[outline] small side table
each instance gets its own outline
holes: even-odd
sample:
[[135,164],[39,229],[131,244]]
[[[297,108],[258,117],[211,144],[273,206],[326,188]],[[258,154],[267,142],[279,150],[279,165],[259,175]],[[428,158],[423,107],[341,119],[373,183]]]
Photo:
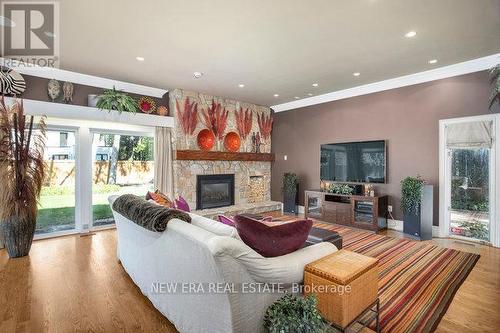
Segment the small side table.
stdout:
[[[375,332],[368,328],[369,323],[374,319],[376,320],[376,333],[381,333],[380,322],[380,303],[379,298],[373,303],[364,311],[350,323],[345,327],[343,328],[334,323],[328,323],[333,327],[340,333],[348,332],[351,333],[364,333]],[[363,321],[364,316],[369,316],[367,320]]]
[[[306,265],[304,276],[304,295],[315,294],[317,298],[317,308],[324,318],[335,327],[343,332],[354,324],[360,322],[361,318],[371,312],[376,314],[377,326],[379,330],[378,269],[378,259],[369,257],[353,252],[345,250],[341,250]],[[369,323],[361,324],[364,328]]]

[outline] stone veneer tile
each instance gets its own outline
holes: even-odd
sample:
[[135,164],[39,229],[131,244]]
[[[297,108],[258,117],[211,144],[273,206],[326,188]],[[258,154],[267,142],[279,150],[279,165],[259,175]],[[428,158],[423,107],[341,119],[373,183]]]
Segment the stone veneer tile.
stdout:
[[[252,202],[265,202],[270,200],[271,166],[271,162],[245,161],[184,161],[174,160],[174,194],[183,196],[192,208],[196,208],[196,176],[210,174],[235,174],[235,205],[242,205]],[[173,141],[174,150],[183,149],[198,149],[196,139],[198,132],[205,127],[200,120],[192,137],[186,138],[179,126],[177,118],[176,99],[182,108],[187,97],[192,102],[198,103],[198,112],[201,120],[201,109],[209,107],[213,98],[229,111],[226,133],[233,131],[237,132],[234,111],[240,108],[253,110],[253,119],[252,132],[258,132],[257,113],[270,114],[270,108],[190,91],[175,89],[170,92],[170,109],[173,113],[175,123]],[[251,137],[248,137],[242,144],[240,151],[249,151],[251,144]],[[271,152],[271,143],[269,142],[261,146],[261,152]],[[261,176],[261,184],[252,184],[250,176]]]

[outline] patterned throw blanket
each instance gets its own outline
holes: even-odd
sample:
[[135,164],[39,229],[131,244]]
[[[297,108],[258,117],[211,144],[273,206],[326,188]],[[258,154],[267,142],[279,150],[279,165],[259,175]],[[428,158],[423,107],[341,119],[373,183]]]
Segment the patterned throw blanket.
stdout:
[[176,218],[189,223],[191,222],[191,218],[187,213],[148,202],[144,198],[130,194],[124,194],[117,198],[113,204],[112,209],[138,225],[155,232],[162,232],[166,230],[168,222],[172,219]]

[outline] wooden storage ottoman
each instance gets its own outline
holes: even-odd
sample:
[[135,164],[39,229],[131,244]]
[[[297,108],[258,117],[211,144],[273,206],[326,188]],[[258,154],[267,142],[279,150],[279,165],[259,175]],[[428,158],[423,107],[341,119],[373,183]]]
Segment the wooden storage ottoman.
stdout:
[[378,260],[374,258],[369,257],[353,252],[345,250],[341,250],[306,265],[305,269],[304,284],[304,295],[316,294],[318,302],[317,308],[326,320],[344,329],[364,311],[378,299]]

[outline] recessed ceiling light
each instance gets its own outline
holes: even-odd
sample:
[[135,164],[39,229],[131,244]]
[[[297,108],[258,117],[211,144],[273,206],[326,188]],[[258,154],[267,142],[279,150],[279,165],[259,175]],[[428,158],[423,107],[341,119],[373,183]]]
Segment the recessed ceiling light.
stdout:
[[431,59],[433,60],[429,60],[428,63],[430,64],[434,64],[438,62],[438,60],[436,59]]
[[312,93],[308,93],[308,96],[313,96],[313,94]]
[[313,87],[317,87],[320,85],[317,83],[313,83],[312,85]]
[[298,99],[301,97],[296,96],[293,98]]
[[279,94],[275,94],[272,96],[276,97],[279,97]]
[[141,61],[141,62],[145,60],[145,58],[143,57],[137,56],[136,59],[137,61]]
[[239,89],[240,88],[244,88],[245,86],[246,85],[239,83],[241,84],[238,84]]
[[412,38],[416,36],[417,34],[417,32],[415,31],[411,31],[407,32],[404,36],[407,38]]
[[357,76],[355,77],[360,76],[360,72],[355,72],[354,71],[353,76]]
[[203,75],[203,73],[201,72],[194,72],[193,75],[194,78],[197,79],[201,78]]

